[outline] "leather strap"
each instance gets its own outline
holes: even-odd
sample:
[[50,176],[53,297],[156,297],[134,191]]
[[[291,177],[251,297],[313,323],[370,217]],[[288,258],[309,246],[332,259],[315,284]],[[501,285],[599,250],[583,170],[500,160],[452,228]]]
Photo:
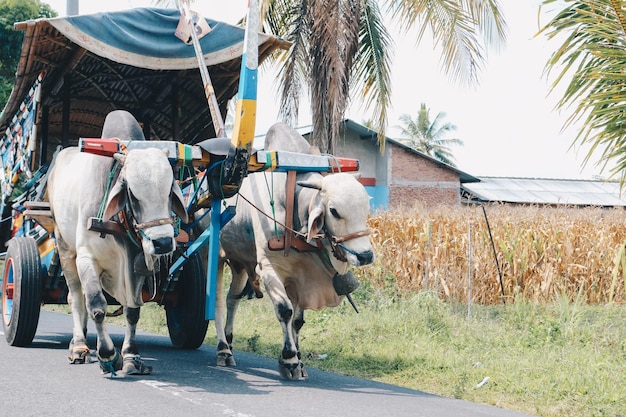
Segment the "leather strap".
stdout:
[[[295,249],[298,252],[305,252],[318,251],[322,248],[313,245],[300,238],[296,237],[291,240],[291,248]],[[273,251],[285,250],[286,240],[282,235],[278,237],[272,236],[268,242],[268,248]]]
[[293,227],[294,205],[295,199],[296,171],[292,170],[287,171],[286,188],[286,210],[285,227],[286,225],[285,235],[284,256],[287,257],[289,253],[292,243],[293,232],[292,234],[291,230]]

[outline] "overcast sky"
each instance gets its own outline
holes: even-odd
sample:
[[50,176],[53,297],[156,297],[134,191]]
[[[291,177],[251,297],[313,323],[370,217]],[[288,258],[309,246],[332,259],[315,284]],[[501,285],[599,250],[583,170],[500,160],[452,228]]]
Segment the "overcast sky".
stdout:
[[[396,137],[400,114],[409,114],[414,119],[422,101],[430,108],[432,120],[440,111],[447,114],[446,120],[459,127],[454,136],[464,141],[464,146],[451,148],[458,168],[474,176],[508,176],[538,178],[591,178],[595,175],[607,176],[608,172],[601,174],[591,161],[584,170],[582,165],[586,149],[569,149],[576,132],[573,128],[562,132],[563,123],[569,114],[559,114],[552,110],[559,94],[548,95],[550,81],[543,76],[544,65],[551,53],[560,44],[535,36],[541,23],[547,22],[547,17],[538,15],[539,0],[503,0],[502,4],[509,28],[509,37],[505,48],[499,53],[490,53],[481,77],[480,85],[473,88],[453,84],[441,71],[438,55],[430,41],[424,40],[418,49],[415,45],[415,37],[394,32],[395,49],[392,70],[392,106],[389,119],[389,137]],[[263,133],[277,118],[274,76],[266,71],[260,73],[257,118],[257,134]],[[247,0],[196,0],[192,8],[213,19],[233,23],[246,14]],[[80,14],[152,5],[152,0],[122,0],[92,1],[81,0]],[[355,101],[348,112],[348,117],[360,123],[371,116]],[[66,0],[45,0],[61,15],[65,14]],[[310,123],[308,107],[301,108],[301,125]]]

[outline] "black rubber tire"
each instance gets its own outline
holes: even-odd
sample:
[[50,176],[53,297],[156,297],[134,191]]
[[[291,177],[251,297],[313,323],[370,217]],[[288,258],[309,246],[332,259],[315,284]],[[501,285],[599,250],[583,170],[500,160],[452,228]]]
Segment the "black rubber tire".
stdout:
[[[12,346],[26,346],[31,344],[34,338],[39,321],[42,293],[41,266],[38,248],[34,239],[27,237],[16,237],[9,241],[4,265],[2,284],[2,319],[6,341]],[[9,281],[12,281],[13,287],[12,298],[8,295]]]
[[204,343],[209,321],[205,319],[206,289],[206,272],[198,253],[188,259],[181,272],[176,288],[178,302],[174,304],[165,304],[167,324],[171,342],[174,347],[180,349],[197,349]]

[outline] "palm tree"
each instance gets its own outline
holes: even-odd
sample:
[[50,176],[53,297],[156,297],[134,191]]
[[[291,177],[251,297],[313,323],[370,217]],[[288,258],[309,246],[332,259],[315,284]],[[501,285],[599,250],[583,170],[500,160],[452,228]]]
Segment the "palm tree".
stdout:
[[[315,144],[322,150],[331,153],[338,136],[339,123],[343,118],[353,91],[360,92],[355,98],[362,100],[366,108],[372,108],[373,116],[380,138],[384,138],[391,93],[390,66],[392,55],[392,41],[386,28],[379,4],[383,4],[393,23],[407,30],[418,27],[418,44],[429,30],[437,46],[442,49],[442,67],[455,81],[476,82],[479,70],[485,59],[485,49],[490,46],[498,46],[506,37],[506,25],[496,0],[307,0],[261,0],[267,29],[293,43],[292,49],[278,57],[281,63],[281,115],[285,121],[293,124],[297,118],[301,93],[308,91],[311,101],[311,109]],[[385,142],[379,140],[382,149]]]
[[[559,36],[567,36],[562,44],[552,55],[546,65],[546,74],[557,71],[556,77],[552,85],[552,90],[561,83],[567,85],[562,97],[557,104],[557,109],[573,109],[565,124],[567,127],[582,120],[582,126],[572,144],[589,144],[590,148],[583,162],[585,166],[597,151],[601,151],[601,155],[597,163],[604,171],[610,163],[614,165],[610,170],[611,176],[619,177],[622,188],[626,181],[626,21],[622,0],[568,0],[561,11],[557,13],[553,19],[543,27],[541,32],[552,38]],[[556,3],[556,0],[544,0],[541,7]]]
[[431,123],[430,116],[430,109],[427,108],[425,103],[421,103],[419,111],[416,118],[412,119],[408,114],[402,114],[399,120],[405,124],[401,128],[401,132],[402,138],[397,139],[402,143],[451,166],[455,167],[454,158],[449,148],[453,145],[463,146],[463,141],[456,138],[447,138],[449,134],[457,129],[457,126],[449,122],[445,122],[446,113],[439,112]]
[[[506,39],[506,26],[497,0],[259,0],[263,29],[292,42],[291,49],[275,55],[275,62],[280,63],[280,74],[281,118],[292,126],[297,122],[302,94],[309,94],[314,133],[313,142],[324,152],[332,152],[339,135],[339,126],[352,97],[358,99],[372,114],[380,138],[384,139],[391,94],[390,66],[392,58],[392,40],[385,25],[384,14],[379,5],[383,5],[392,22],[407,31],[418,27],[417,44],[428,30],[442,52],[442,69],[456,81],[475,83],[489,47],[497,47]],[[385,140],[379,140],[382,151]],[[168,0],[154,0],[162,3]]]

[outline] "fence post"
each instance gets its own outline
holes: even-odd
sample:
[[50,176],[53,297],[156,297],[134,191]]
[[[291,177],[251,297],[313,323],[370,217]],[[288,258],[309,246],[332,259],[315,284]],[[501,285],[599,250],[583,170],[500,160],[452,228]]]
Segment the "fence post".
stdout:
[[424,289],[428,291],[429,277],[429,270],[430,250],[431,246],[432,226],[432,219],[428,224],[427,246],[427,253],[425,269],[424,274]]
[[492,234],[486,211],[484,205],[481,205],[488,231],[490,239],[493,252],[494,258],[496,264],[500,282],[501,291],[501,295],[503,304],[506,304],[502,276],[497,256],[495,245]]
[[472,226],[471,222],[469,226],[468,249],[468,274],[469,278],[468,291],[468,320],[471,316],[472,294],[473,277],[472,268],[473,263],[472,238]]

